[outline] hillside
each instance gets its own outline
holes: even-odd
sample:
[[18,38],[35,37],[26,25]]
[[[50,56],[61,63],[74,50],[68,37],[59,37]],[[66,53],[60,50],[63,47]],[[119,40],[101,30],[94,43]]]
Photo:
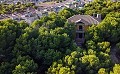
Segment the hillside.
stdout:
[[[30,25],[24,21],[17,22],[17,21],[9,19],[7,19],[0,21],[0,74],[119,74],[120,72],[120,19],[120,3],[118,2],[108,2],[101,0],[94,0],[96,1],[86,5],[85,5],[83,9],[77,9],[75,10],[67,8],[61,10],[57,13],[53,12],[49,14],[47,15],[49,16],[44,16],[37,20],[36,20],[31,24]],[[102,18],[102,20],[98,25],[94,25],[94,24],[88,28],[85,32],[85,42],[81,45],[83,46],[77,46],[74,39],[75,24],[68,21],[68,18],[72,17],[77,14],[82,15],[91,15],[94,13],[98,14],[97,13],[101,14]],[[4,9],[3,7],[0,7],[2,10],[0,13],[3,13]],[[11,8],[15,7],[13,10],[15,10],[16,6],[7,6]],[[5,8],[5,12],[9,12],[10,11]]]

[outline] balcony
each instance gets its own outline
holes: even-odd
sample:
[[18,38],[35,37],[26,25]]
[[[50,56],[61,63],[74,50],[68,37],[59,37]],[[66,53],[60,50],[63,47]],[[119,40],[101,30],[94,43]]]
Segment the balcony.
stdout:
[[76,33],[84,33],[86,31],[82,30],[76,30]]

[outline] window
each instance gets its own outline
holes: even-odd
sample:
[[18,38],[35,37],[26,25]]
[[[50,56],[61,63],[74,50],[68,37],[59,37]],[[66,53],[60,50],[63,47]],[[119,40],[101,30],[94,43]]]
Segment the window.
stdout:
[[83,33],[79,33],[79,38],[83,38]]
[[83,28],[80,24],[79,29],[80,30],[84,29]]

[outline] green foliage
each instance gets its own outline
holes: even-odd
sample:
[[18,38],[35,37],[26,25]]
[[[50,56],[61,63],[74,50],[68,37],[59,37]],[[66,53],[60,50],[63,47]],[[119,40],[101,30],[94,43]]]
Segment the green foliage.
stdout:
[[[67,55],[62,59],[58,61],[53,63],[51,67],[49,68],[47,73],[50,74],[54,74],[63,72],[63,73],[64,74],[64,72],[69,74],[69,73],[72,74],[84,73],[91,74],[95,74],[99,69],[99,68],[103,67],[101,65],[101,63],[104,63],[100,58],[95,55],[97,54],[93,54],[89,55],[84,54],[83,50],[79,51],[75,51],[73,52],[69,55]],[[109,68],[109,67],[110,66],[106,67]],[[100,71],[99,71],[100,73],[102,72]],[[104,64],[103,66],[105,67]],[[107,62],[107,59],[106,60]]]
[[3,20],[5,21],[0,21],[0,41],[1,39],[0,46],[0,63],[1,61],[0,70],[1,74],[7,73],[11,73],[12,68],[13,64],[12,66],[11,61],[13,58],[12,50],[13,50],[16,40],[23,32],[23,29],[27,27],[29,25],[23,22],[17,23],[16,21],[10,20]]
[[42,26],[42,21],[38,20],[36,20],[30,25],[34,28],[40,28],[38,27]]
[[8,74],[11,73],[11,64],[8,62],[2,62],[0,65],[0,74],[6,74],[4,73]]
[[115,64],[114,68],[113,66],[113,71],[110,72],[110,74],[119,74],[120,72],[120,64]]
[[89,15],[93,15],[93,13],[98,13],[102,15],[102,19],[104,19],[106,15],[110,13],[111,12],[115,12],[119,11],[120,7],[120,2],[112,2],[109,0],[110,1],[106,0],[94,0],[94,2],[87,4],[84,6],[84,9],[80,10],[80,13],[89,14]]
[[102,68],[100,68],[98,72],[98,74],[108,74],[106,71],[106,69]]
[[[97,48],[95,49],[99,49],[98,50],[94,50],[90,49],[86,51],[81,49],[77,50],[79,49],[75,49],[78,51],[73,51],[70,55],[66,55],[63,59],[59,60],[58,61],[53,63],[51,67],[50,65],[50,68],[49,68],[47,73],[50,74],[62,73],[61,72],[61,68],[63,73],[64,74],[64,72],[70,74],[68,73],[73,74],[77,74],[81,73],[84,74],[82,73],[91,74],[97,74],[95,73],[103,74],[101,73],[107,74],[107,71],[110,71],[110,68],[108,67],[112,66],[111,60],[110,59],[109,52],[106,52],[105,50],[110,49],[109,48],[109,42],[103,42],[101,43],[97,43],[100,45],[95,47]],[[99,44],[103,44],[104,48],[103,48],[100,47],[103,46]],[[107,70],[101,68],[103,67],[107,69]],[[104,51],[103,52],[102,50],[104,49]],[[99,50],[100,48],[102,49],[100,50]]]
[[[31,26],[27,27],[24,29],[22,34],[16,39],[16,43],[12,52],[15,55],[13,56],[17,58],[21,55],[22,56],[30,56],[33,60],[34,58],[33,62],[36,61],[39,67],[39,72],[37,73],[44,73],[47,68],[51,65],[53,61],[56,61],[60,59],[65,55],[71,53],[74,47],[75,49],[76,47],[73,43],[73,35],[70,34],[74,32],[70,32],[73,31],[74,31],[74,25],[70,23],[67,22],[66,19],[59,15],[55,13],[52,13],[48,15],[50,16],[45,16],[38,20],[35,20],[32,24]],[[31,73],[36,71],[32,71],[32,69],[30,69],[32,72],[29,71],[23,68],[27,68],[30,66],[24,66],[24,64],[22,64],[16,63],[14,66],[15,68],[16,69],[11,72],[15,73],[20,72],[18,71],[25,73],[29,72]],[[12,61],[15,62],[15,59]],[[37,67],[36,70],[38,70]],[[22,22],[21,23],[22,25]],[[26,59],[27,61],[27,58]]]
[[6,21],[1,21],[0,24],[0,30],[1,28],[0,33],[0,41],[1,39],[0,45],[0,49],[1,53],[0,54],[3,54],[7,56],[7,54],[8,56],[11,51],[11,48],[12,50],[15,43],[16,38],[17,38],[21,35],[24,28],[27,27],[28,24],[22,23],[18,23],[14,21],[10,20],[4,20]]
[[79,57],[80,53],[76,51],[75,51],[71,53],[71,55],[64,56],[66,57],[62,59],[64,60],[59,60],[58,62],[54,62],[53,64],[48,70],[47,74],[55,74],[57,73],[60,74],[58,73],[63,74],[75,74],[75,71],[74,70],[76,69],[76,65],[79,61],[80,60],[76,57]]
[[78,14],[78,12],[71,10],[73,9],[66,8],[62,10],[58,13],[61,17],[62,16],[67,19],[68,18],[76,14]]
[[87,40],[91,39],[96,42],[106,41],[114,43],[120,40],[120,36],[119,38],[120,32],[119,33],[120,24],[119,26],[120,22],[118,21],[120,21],[119,17],[120,19],[120,15],[119,12],[115,12],[117,13],[111,13],[106,16],[106,17],[99,25],[90,27],[86,34],[86,38]]
[[14,68],[16,69],[11,72],[14,74],[36,74],[37,68],[38,67],[37,64],[32,60],[28,58],[30,57],[24,57],[26,56],[23,57],[19,56],[17,60],[17,63],[20,63]]
[[[114,3],[109,2],[111,1],[105,2],[107,1],[101,2],[104,0],[95,0],[94,2],[89,4],[84,7],[86,8],[82,11],[86,13],[84,14],[91,14],[94,12],[101,12],[103,17],[106,16],[104,20],[98,25],[94,25],[89,28],[85,34],[86,39],[85,48],[81,48],[77,46],[74,42],[75,25],[74,24],[67,21],[67,17],[68,18],[76,14],[77,14],[77,12],[70,9],[65,8],[65,9],[60,11],[58,14],[54,13],[52,13],[39,19],[34,21],[29,27],[27,23],[23,22],[25,21],[18,22],[11,20],[6,20],[0,21],[0,70],[0,74],[38,74],[36,73],[45,74],[43,73],[52,74],[104,74],[115,74],[120,73],[119,70],[120,72],[119,64],[115,64],[115,67],[114,65],[111,61],[110,54],[111,45],[114,43],[118,43],[116,48],[119,48],[120,34],[119,30],[120,28],[120,13],[118,12],[111,12],[111,11],[116,9],[116,11],[117,11],[119,7],[119,3],[118,2]],[[17,6],[11,5],[9,9],[14,8],[10,10],[11,12],[18,11],[27,7],[31,6],[31,4],[25,5],[25,6],[18,3]],[[8,13],[5,11],[9,11],[6,6],[5,10],[4,8],[3,10],[4,5],[0,5],[0,9],[1,9],[0,13]],[[113,71],[111,71],[111,68],[113,68]],[[109,13],[107,16],[105,14]]]

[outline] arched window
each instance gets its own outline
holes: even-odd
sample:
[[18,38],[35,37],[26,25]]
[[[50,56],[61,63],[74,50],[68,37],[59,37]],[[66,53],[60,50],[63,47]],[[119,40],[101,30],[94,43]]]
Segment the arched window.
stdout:
[[75,24],[84,24],[84,23],[80,21]]

